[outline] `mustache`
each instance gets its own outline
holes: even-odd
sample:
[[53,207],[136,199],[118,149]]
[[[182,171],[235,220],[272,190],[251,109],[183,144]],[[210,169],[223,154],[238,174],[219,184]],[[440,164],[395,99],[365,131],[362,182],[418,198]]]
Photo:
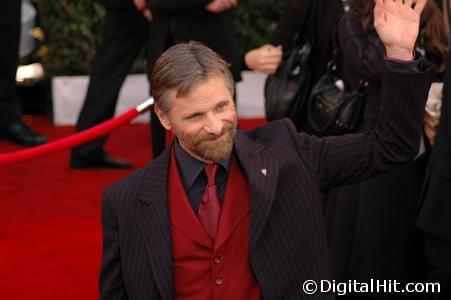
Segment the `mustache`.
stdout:
[[202,140],[205,141],[211,141],[215,140],[220,137],[227,133],[228,129],[224,127],[220,133],[221,134],[215,135],[216,134],[205,133],[205,136],[202,137]]
[[204,132],[199,135],[197,140],[200,142],[205,141],[213,141],[221,137],[229,132],[233,129],[233,124],[225,124],[222,129],[220,133],[217,135],[209,133]]

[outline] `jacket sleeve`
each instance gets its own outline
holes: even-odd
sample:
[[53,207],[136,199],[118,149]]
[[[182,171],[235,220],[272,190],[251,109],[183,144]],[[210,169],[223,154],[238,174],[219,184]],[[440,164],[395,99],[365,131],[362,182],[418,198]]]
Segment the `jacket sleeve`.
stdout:
[[308,0],[286,0],[286,2],[280,16],[277,29],[271,42],[276,45],[282,45],[283,51],[288,53],[292,46],[293,39],[297,32],[302,32],[304,29],[304,21],[301,16],[305,16],[305,11]]
[[343,61],[343,65],[346,70],[350,72],[359,79],[373,79],[378,78],[381,76],[384,69],[384,61],[385,51],[382,43],[374,29],[369,34],[364,30],[361,21],[360,13],[353,11],[342,14],[337,26],[338,42]]
[[311,136],[301,133],[296,135],[297,148],[301,157],[309,166],[318,179],[320,188],[324,190],[339,186],[358,182],[375,175],[393,168],[401,163],[413,158],[417,153],[422,129],[422,120],[425,103],[432,76],[432,68],[420,59],[416,72],[413,67],[415,63],[408,64],[404,63],[385,62],[386,67],[383,74],[382,83],[380,116],[374,129],[369,132],[322,138]]
[[113,213],[107,193],[106,192],[103,199],[102,216],[103,238],[103,251],[99,283],[100,291],[100,299],[109,299],[107,300],[117,299],[126,300],[128,297],[122,280],[121,263],[121,258],[118,237],[118,227],[117,220]]

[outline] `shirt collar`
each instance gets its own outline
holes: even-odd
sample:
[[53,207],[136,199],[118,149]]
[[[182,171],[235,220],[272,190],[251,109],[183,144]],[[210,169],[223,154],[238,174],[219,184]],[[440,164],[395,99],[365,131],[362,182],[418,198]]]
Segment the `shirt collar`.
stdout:
[[[206,165],[206,164],[193,157],[182,148],[179,143],[178,139],[176,139],[174,144],[175,150],[175,154],[176,158],[181,174],[182,179],[185,183],[185,187],[189,189],[193,185],[195,181],[202,172]],[[229,172],[231,158],[231,154],[227,158],[217,163],[221,168],[220,169],[224,170],[228,176]]]

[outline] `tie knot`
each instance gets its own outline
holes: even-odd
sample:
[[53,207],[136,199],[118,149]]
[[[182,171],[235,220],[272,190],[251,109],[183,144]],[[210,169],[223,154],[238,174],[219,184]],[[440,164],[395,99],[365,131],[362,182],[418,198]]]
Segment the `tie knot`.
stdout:
[[216,184],[215,179],[218,166],[217,164],[209,164],[205,166],[205,173],[207,178],[207,182],[209,186],[214,185]]

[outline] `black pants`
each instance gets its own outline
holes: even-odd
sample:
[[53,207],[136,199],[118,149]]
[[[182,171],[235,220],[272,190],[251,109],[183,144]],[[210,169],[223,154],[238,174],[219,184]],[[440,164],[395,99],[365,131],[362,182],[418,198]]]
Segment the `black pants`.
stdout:
[[424,238],[425,246],[425,251],[427,259],[427,282],[436,282],[440,283],[440,294],[425,294],[423,299],[427,300],[431,299],[436,300],[447,300],[451,299],[451,241],[449,241],[426,234]]
[[166,134],[166,130],[162,125],[159,120],[156,114],[152,109],[151,111],[151,122],[152,144],[152,150],[153,158],[155,158],[164,151],[165,146]]
[[2,0],[0,3],[0,28],[2,28],[2,44],[0,48],[0,125],[7,124],[21,119],[20,105],[16,93],[16,85],[15,78],[18,61],[20,34],[21,1],[17,0]]
[[[145,45],[146,44],[148,23],[146,19],[136,10],[130,0],[130,5],[121,7],[106,7],[106,19],[104,35],[104,44],[97,52],[91,66],[90,80],[87,93],[84,104],[78,119],[76,130],[81,131],[103,122],[113,117],[120,89],[135,59]],[[96,140],[73,149],[72,154],[72,159],[82,159],[88,157],[95,157],[103,153],[103,147],[107,139],[107,135]]]

